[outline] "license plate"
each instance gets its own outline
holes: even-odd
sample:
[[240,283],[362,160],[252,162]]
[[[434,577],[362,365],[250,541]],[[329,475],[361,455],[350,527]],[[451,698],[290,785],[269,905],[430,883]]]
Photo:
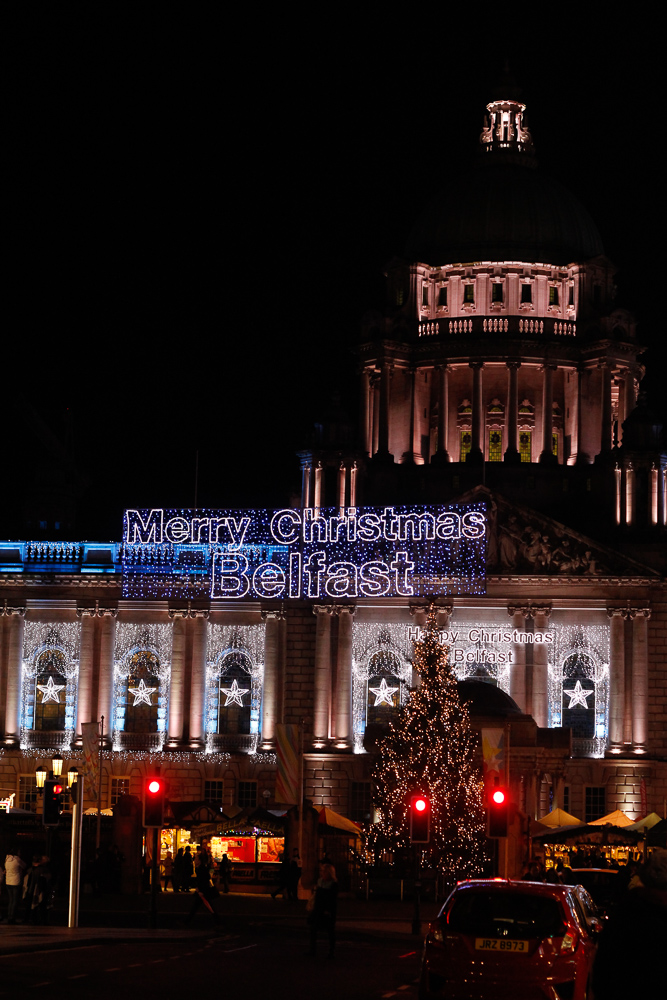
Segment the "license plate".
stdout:
[[505,939],[497,939],[475,938],[475,950],[502,952],[527,953],[529,946],[529,942],[525,940]]

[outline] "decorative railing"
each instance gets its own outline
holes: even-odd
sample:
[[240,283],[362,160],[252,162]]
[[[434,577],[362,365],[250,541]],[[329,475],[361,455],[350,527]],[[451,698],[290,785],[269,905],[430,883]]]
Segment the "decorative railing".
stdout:
[[547,318],[539,318],[519,316],[475,316],[448,320],[445,316],[437,320],[422,320],[417,325],[417,334],[419,338],[446,335],[503,334],[540,337],[547,336],[576,336],[576,322]]
[[71,730],[60,731],[38,730],[25,730],[23,739],[22,741],[27,748],[34,748],[53,749],[61,750],[70,748],[73,734]]
[[206,739],[207,749],[211,752],[238,752],[255,753],[259,737],[255,734],[250,735],[246,734],[218,734],[208,733]]
[[603,758],[606,752],[607,742],[605,738],[573,738],[572,743],[572,753],[574,757]]
[[164,733],[136,733],[116,731],[113,738],[114,749],[121,750],[160,750],[164,741]]

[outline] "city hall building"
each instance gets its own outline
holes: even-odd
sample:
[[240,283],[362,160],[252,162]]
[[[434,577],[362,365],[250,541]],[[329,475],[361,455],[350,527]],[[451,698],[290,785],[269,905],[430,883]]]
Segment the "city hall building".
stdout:
[[523,106],[509,84],[488,106],[477,161],[457,185],[437,194],[413,230],[405,256],[388,264],[385,311],[366,314],[359,346],[360,418],[357,433],[322,433],[322,445],[302,451],[301,503],[278,510],[209,510],[127,510],[116,543],[26,541],[0,543],[0,768],[2,795],[23,809],[39,809],[34,771],[58,751],[65,767],[81,766],[81,724],[105,718],[101,806],[112,807],[124,793],[141,795],[142,779],[157,764],[169,782],[171,803],[206,803],[229,814],[258,805],[276,809],[276,725],[290,723],[302,726],[305,792],[311,801],[362,823],[372,816],[371,770],[377,740],[414,685],[411,653],[429,603],[437,603],[442,637],[476,726],[509,727],[511,791],[523,822],[559,806],[587,821],[619,808],[634,820],[653,810],[664,815],[667,795],[667,594],[664,557],[666,500],[663,429],[639,393],[644,346],[637,341],[633,315],[614,305],[614,272],[591,218],[566,189],[539,172]]

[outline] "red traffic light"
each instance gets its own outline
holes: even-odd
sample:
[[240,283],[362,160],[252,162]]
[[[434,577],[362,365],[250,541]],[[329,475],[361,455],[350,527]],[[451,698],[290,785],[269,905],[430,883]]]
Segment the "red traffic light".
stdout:
[[52,790],[54,795],[59,795],[63,793],[63,786],[59,784],[55,784]]
[[166,791],[166,783],[161,777],[150,777],[145,779],[144,784],[143,807],[143,825],[146,827],[162,827],[164,824],[164,818]]
[[488,801],[487,818],[487,836],[490,838],[502,838],[507,837],[508,833],[509,809],[509,799],[508,790],[501,786],[495,786],[491,791]]
[[419,794],[411,796],[410,803],[409,819],[410,833],[410,839],[412,843],[428,843],[430,840],[430,818],[431,810],[430,801],[426,796]]

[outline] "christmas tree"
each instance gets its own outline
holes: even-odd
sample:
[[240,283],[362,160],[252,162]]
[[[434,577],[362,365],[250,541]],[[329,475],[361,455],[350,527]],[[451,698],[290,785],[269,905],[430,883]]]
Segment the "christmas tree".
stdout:
[[440,643],[437,625],[437,610],[431,606],[420,640],[415,642],[413,665],[421,680],[380,745],[380,753],[374,769],[374,801],[381,815],[379,822],[373,825],[366,844],[367,849],[376,859],[390,851],[396,859],[407,856],[409,845],[409,806],[411,794],[421,793],[431,801],[431,825],[430,842],[424,846],[424,864],[440,870],[447,881],[481,875],[485,858],[484,814],[481,774],[474,762],[476,738],[471,728],[467,707],[460,702],[455,678],[449,665],[447,649]]

